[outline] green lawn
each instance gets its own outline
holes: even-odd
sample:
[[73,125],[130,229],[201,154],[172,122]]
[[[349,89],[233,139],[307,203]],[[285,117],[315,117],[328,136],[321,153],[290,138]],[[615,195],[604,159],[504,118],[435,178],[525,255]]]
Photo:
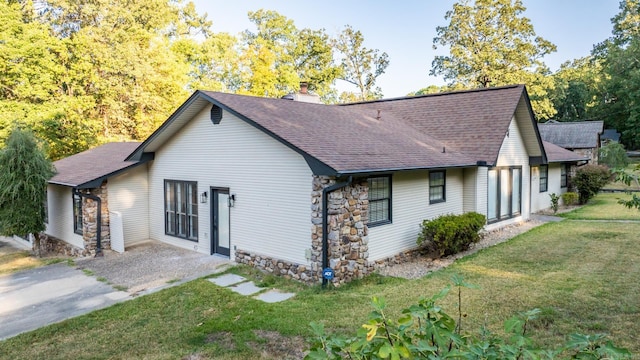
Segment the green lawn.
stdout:
[[[533,325],[533,337],[542,344],[552,345],[560,343],[570,333],[608,333],[616,345],[626,347],[636,354],[640,354],[637,336],[640,332],[640,241],[640,223],[565,221],[541,226],[508,242],[495,246],[463,259],[446,269],[417,280],[405,280],[373,276],[337,289],[322,291],[318,287],[308,288],[278,279],[267,279],[273,286],[298,291],[296,297],[281,303],[268,304],[239,295],[201,279],[0,342],[0,357],[4,359],[136,358],[155,359],[284,359],[305,347],[304,338],[310,336],[309,321],[321,321],[332,331],[353,334],[366,320],[371,296],[384,297],[392,314],[417,301],[420,296],[433,294],[447,284],[453,274],[462,274],[468,282],[479,285],[481,289],[464,291],[462,305],[468,316],[463,321],[464,330],[475,330],[484,324],[499,332],[503,321],[518,312],[536,308],[543,309],[543,317]],[[457,298],[451,294],[442,304],[452,315],[457,305]],[[601,203],[595,202],[582,209],[601,207]]]
[[618,203],[619,199],[629,200],[632,196],[625,193],[600,193],[597,196],[590,200],[588,205],[567,213],[560,214],[558,215],[570,219],[604,220],[636,220],[640,221],[640,212],[636,209],[629,209]]

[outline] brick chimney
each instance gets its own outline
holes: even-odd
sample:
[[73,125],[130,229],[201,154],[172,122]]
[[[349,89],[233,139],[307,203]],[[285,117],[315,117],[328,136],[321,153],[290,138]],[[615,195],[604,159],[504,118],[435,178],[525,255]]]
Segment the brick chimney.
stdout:
[[308,83],[306,82],[300,82],[300,91],[298,91],[302,94],[308,94]]

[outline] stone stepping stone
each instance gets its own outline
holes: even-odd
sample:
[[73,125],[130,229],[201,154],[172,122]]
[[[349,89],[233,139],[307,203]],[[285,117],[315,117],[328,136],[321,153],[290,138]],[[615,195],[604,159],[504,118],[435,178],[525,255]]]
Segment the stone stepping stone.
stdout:
[[255,296],[256,299],[259,300],[263,301],[267,303],[272,303],[284,301],[294,296],[296,294],[294,293],[284,293],[277,290],[273,289]]
[[235,274],[226,274],[215,278],[209,278],[208,280],[213,283],[219,286],[225,287],[236,284],[247,280],[243,277]]
[[251,295],[261,291],[265,288],[257,287],[253,282],[249,281],[251,282],[246,282],[230,287],[229,288],[235,292],[238,293],[242,295]]

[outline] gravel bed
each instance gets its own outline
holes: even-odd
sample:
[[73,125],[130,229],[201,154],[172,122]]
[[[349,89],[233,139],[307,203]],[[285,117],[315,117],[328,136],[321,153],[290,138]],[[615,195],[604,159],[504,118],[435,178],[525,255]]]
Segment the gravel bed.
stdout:
[[476,252],[480,250],[506,241],[533,228],[548,222],[550,220],[543,217],[535,217],[528,221],[508,226],[492,231],[483,233],[481,240],[477,243],[471,245],[470,249],[454,255],[440,258],[430,258],[426,256],[416,256],[413,260],[400,264],[396,264],[379,270],[378,273],[385,276],[399,277],[409,279],[414,279],[422,277],[429,273],[443,268],[448,266],[458,259]]
[[106,250],[103,257],[90,257],[75,259],[78,269],[87,270],[97,277],[105,278],[111,285],[125,287],[129,293],[135,294],[147,290],[160,288],[174,282],[198,277],[221,271],[222,267],[229,263],[229,259],[220,257],[201,254],[194,251],[180,248],[155,241],[146,241],[126,248],[125,252],[121,254],[113,251]]

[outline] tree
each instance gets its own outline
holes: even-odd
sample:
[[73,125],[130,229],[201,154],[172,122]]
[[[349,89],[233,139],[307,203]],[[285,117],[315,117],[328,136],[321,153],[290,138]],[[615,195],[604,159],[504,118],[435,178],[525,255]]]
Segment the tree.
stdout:
[[548,97],[554,85],[547,66],[540,60],[546,55],[557,50],[555,45],[540,37],[536,37],[533,26],[528,18],[521,16],[525,9],[521,0],[476,0],[472,4],[470,0],[462,0],[446,13],[445,19],[450,21],[449,26],[437,26],[437,36],[433,39],[434,50],[441,46],[450,48],[450,55],[436,56],[432,63],[431,75],[441,75],[453,85],[460,84],[467,88],[497,86],[523,83],[527,85],[533,109],[538,119],[549,119],[556,113]]
[[574,121],[600,118],[600,113],[604,98],[603,82],[604,78],[602,71],[602,61],[594,56],[589,56],[565,62],[553,76],[555,84],[550,96],[554,106],[557,112],[554,119],[560,121]]
[[[353,29],[350,25],[346,27],[334,42],[334,47],[342,54],[341,67],[343,72],[341,79],[355,85],[359,91],[359,100],[367,100],[378,99],[382,97],[382,93],[380,87],[375,87],[376,79],[384,73],[389,64],[389,58],[386,52],[379,54],[379,49],[369,49],[364,46],[364,38],[361,32]],[[346,94],[344,98],[349,98]]]
[[31,131],[15,128],[11,133],[7,141],[6,147],[0,151],[0,234],[10,236],[16,234],[20,235],[33,234],[35,245],[35,250],[40,254],[39,232],[44,230],[45,215],[46,191],[47,181],[54,175],[54,169],[51,161],[47,159]]
[[627,149],[640,149],[640,59],[640,18],[640,0],[624,0],[620,2],[621,12],[612,19],[613,27],[613,36],[594,47],[593,55],[602,60],[605,80],[603,86],[606,96],[601,105],[601,113],[607,126],[615,128],[621,133],[621,141]]
[[332,85],[340,73],[340,68],[333,63],[333,50],[328,36],[324,30],[298,29],[292,20],[274,11],[266,10],[259,10],[249,13],[249,19],[258,27],[256,32],[245,31],[243,36],[244,48],[242,58],[244,66],[242,70],[243,84],[238,92],[261,96],[276,97],[281,97],[293,91],[297,91],[301,81],[309,82],[309,89],[314,91],[323,98],[331,97],[333,92]]

